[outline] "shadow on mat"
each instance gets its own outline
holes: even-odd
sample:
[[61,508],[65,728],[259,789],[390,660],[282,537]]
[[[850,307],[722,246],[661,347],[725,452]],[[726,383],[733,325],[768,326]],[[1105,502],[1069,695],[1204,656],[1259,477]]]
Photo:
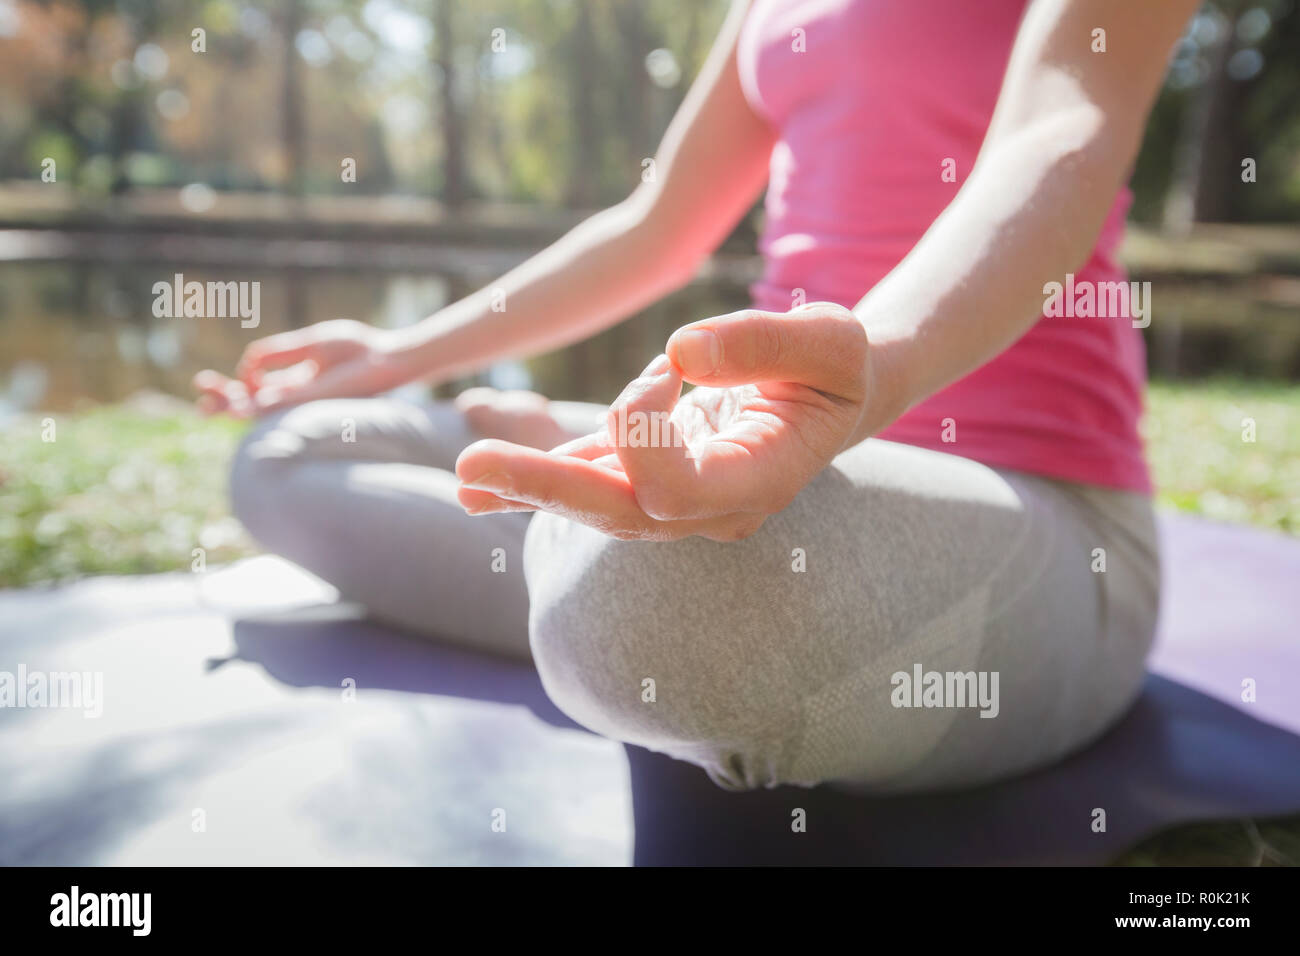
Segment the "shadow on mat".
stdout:
[[354,678],[358,687],[429,694],[525,706],[545,722],[562,728],[583,729],[558,710],[545,693],[537,673],[529,663],[402,633],[372,621],[340,616],[328,608],[306,608],[272,615],[239,619],[232,624],[236,659],[260,664],[270,676],[290,686],[339,688],[344,677]]
[[[1293,813],[1300,807],[1300,737],[1258,720],[1195,689],[1149,674],[1142,697],[1122,722],[1098,742],[1053,767],[982,788],[947,794],[869,797],[822,786],[733,793],[717,789],[697,767],[628,745],[635,824],[635,862],[640,865],[702,864],[894,865],[1099,864],[1112,860],[1141,839],[1172,825],[1200,820]],[[320,617],[309,610],[235,621],[236,658],[262,665],[271,676],[291,686],[337,688],[344,677],[356,678],[357,686],[522,705],[555,727],[578,728],[549,701],[529,664],[405,635],[369,621]],[[792,831],[795,810],[804,810],[806,832]],[[1105,832],[1095,832],[1096,810],[1105,811]]]

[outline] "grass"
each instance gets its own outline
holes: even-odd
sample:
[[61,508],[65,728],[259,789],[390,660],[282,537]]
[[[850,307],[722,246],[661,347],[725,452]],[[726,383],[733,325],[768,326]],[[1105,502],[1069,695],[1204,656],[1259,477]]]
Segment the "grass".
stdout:
[[[203,420],[174,400],[154,399],[71,414],[17,418],[0,427],[0,587],[19,587],[97,574],[147,573],[190,568],[199,547],[208,564],[218,564],[255,552],[252,543],[229,515],[225,491],[227,465],[244,426],[225,420]],[[1194,383],[1157,383],[1151,386],[1146,434],[1162,506],[1214,518],[1300,535],[1300,386],[1214,380]],[[1117,861],[1121,865],[1300,865],[1300,818],[1273,821],[1240,820],[1180,827],[1149,839]],[[1242,439],[1245,419],[1254,421],[1254,442]],[[50,418],[54,423],[54,441],[42,440]]]
[[1243,819],[1194,824],[1172,828],[1146,840],[1115,862],[1119,866],[1300,866],[1300,816],[1267,820]]
[[0,435],[0,587],[17,587],[96,574],[137,574],[191,568],[195,548],[203,548],[206,563],[217,564],[252,552],[252,544],[229,513],[225,490],[228,462],[244,426],[228,420],[202,419],[177,402],[166,400],[98,408],[75,415],[55,414],[21,418],[7,423]]
[[[1300,536],[1300,386],[1213,380],[1195,383],[1154,383],[1149,391],[1146,430],[1148,453],[1163,505],[1221,521],[1245,523]],[[1248,426],[1254,421],[1253,441],[1242,440],[1250,437]]]

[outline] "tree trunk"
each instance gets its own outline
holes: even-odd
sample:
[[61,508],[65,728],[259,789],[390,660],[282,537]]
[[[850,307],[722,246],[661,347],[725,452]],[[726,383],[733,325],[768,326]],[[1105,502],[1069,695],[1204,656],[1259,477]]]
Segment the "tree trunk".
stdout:
[[576,18],[573,32],[569,40],[570,85],[574,135],[567,191],[567,202],[570,207],[587,208],[595,206],[599,193],[599,144],[594,87],[598,79],[599,66],[589,0],[576,0]]
[[465,149],[463,124],[456,98],[455,43],[452,8],[453,0],[438,0],[436,7],[435,33],[436,59],[440,74],[439,91],[444,153],[442,203],[451,210],[461,206],[466,198],[465,165],[464,157]]
[[283,79],[281,93],[281,142],[285,164],[285,192],[294,199],[301,198],[305,190],[305,129],[304,104],[301,87],[301,70],[296,48],[296,38],[302,26],[301,0],[283,0]]
[[636,4],[620,4],[615,7],[615,19],[622,48],[625,75],[619,78],[619,89],[623,103],[621,113],[624,126],[625,139],[636,163],[653,155],[656,143],[651,121],[651,82],[645,66],[646,56],[655,46],[642,8]]
[[1240,3],[1231,0],[1216,5],[1221,21],[1220,35],[1214,45],[1205,52],[1209,70],[1205,82],[1188,98],[1174,155],[1174,174],[1165,203],[1163,221],[1165,229],[1175,234],[1186,234],[1194,222],[1218,220],[1229,217],[1232,194],[1224,177],[1239,162],[1235,157],[1240,139],[1235,118],[1239,91],[1237,83],[1227,74],[1227,62],[1238,48],[1235,38],[1235,25]]

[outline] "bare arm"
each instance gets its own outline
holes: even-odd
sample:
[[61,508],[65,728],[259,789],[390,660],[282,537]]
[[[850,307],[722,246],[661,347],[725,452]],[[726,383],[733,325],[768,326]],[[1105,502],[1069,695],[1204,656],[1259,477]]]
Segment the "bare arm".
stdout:
[[[1154,4],[1129,0],[1034,0],[1022,21],[991,125],[969,179],[909,255],[854,308],[871,342],[872,396],[852,441],[859,441],[880,430],[910,406],[990,360],[1030,328],[1042,313],[1044,284],[1079,266],[1091,252],[1115,195],[1127,177],[1174,45],[1200,0],[1163,0]],[[1091,52],[1092,30],[1105,29],[1107,52]]]
[[[694,322],[673,334],[666,351],[615,401],[606,430],[545,453],[492,440],[469,446],[457,462],[461,502],[473,513],[543,509],[624,539],[670,540],[694,534],[725,542],[752,535],[767,516],[781,510],[846,447],[878,431],[911,404],[960,377],[1003,350],[1041,315],[1044,283],[1077,266],[1088,255],[1137,150],[1144,122],[1165,70],[1167,55],[1197,0],[1034,0],[1020,29],[994,117],[975,167],[963,188],[911,253],[851,311],[833,303],[810,303],[785,314],[748,310]],[[665,416],[669,440],[633,442],[622,437],[634,415]],[[1108,53],[1090,52],[1091,30],[1107,30]],[[681,395],[683,381],[708,386]]]
[[[641,185],[627,200],[589,219],[492,285],[446,308],[400,335],[399,355],[413,375],[445,379],[476,370],[498,358],[543,352],[581,340],[614,324],[663,295],[685,284],[751,205],[766,181],[767,162],[775,134],[750,108],[743,95],[736,64],[736,43],[748,0],[736,0],[700,74],[669,127],[655,159],[655,182]],[[505,310],[493,311],[493,301],[504,297]]]

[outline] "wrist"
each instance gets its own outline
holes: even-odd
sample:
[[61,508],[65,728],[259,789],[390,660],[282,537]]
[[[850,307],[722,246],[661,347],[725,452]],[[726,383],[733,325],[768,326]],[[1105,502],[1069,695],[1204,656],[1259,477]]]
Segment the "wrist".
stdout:
[[872,436],[889,426],[914,403],[915,397],[910,390],[905,361],[906,341],[883,334],[878,329],[874,334],[868,327],[867,367],[866,371],[867,393],[862,415],[853,438],[854,444]]
[[435,340],[426,326],[427,319],[414,325],[396,329],[379,330],[372,347],[376,360],[388,368],[393,376],[407,382],[428,379],[437,373],[436,357],[437,352]]
[[442,381],[468,372],[467,364],[459,359],[449,333],[454,327],[449,329],[441,311],[412,325],[397,329],[386,330],[380,347],[390,361],[408,375],[408,379],[429,382]]

